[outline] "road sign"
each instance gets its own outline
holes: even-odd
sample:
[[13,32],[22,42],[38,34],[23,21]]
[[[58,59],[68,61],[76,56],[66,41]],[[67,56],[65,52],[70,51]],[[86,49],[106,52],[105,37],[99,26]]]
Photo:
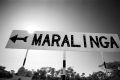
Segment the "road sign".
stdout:
[[120,38],[118,34],[114,34],[98,33],[88,33],[72,32],[67,33],[65,32],[46,31],[37,31],[32,34],[30,34],[26,31],[22,30],[13,30],[13,31],[6,46],[6,48],[10,48],[23,49],[33,49],[50,50],[68,50],[85,51],[113,51],[117,52],[120,51]]

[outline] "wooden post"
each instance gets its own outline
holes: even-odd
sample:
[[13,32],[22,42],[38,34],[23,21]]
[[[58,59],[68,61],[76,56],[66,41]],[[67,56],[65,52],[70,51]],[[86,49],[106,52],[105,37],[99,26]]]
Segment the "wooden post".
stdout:
[[64,50],[63,55],[63,71],[62,80],[66,80],[66,52]]
[[108,75],[108,73],[106,67],[107,67],[106,64],[103,54],[103,52],[101,52],[101,55],[104,67],[107,75]]
[[29,49],[27,49],[26,54],[24,59],[23,66],[24,67],[26,62],[27,56]]

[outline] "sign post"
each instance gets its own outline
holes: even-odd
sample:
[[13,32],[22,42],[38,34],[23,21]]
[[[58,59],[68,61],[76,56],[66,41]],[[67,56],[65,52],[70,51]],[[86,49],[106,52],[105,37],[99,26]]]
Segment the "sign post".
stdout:
[[62,80],[66,80],[66,51],[64,51],[63,54],[63,71]]
[[100,53],[102,58],[103,64],[104,67],[107,75],[108,75],[106,62],[105,61],[103,54],[103,52]]
[[25,57],[23,63],[23,68],[25,65],[26,61],[29,49],[27,49]]
[[[31,49],[48,50],[60,50],[64,51],[63,55],[63,80],[65,80],[66,70],[66,53],[65,51],[79,51],[96,52],[120,52],[120,35],[118,34],[114,34],[98,33],[88,33],[72,32],[67,33],[65,32],[46,31],[37,31],[32,34],[30,34],[26,31],[22,30],[13,30],[13,31],[10,37],[6,46],[6,48],[23,49],[27,49],[26,55],[23,64],[24,67],[26,60],[28,52],[28,46],[30,50]],[[103,53],[101,53],[102,58],[105,65],[105,61],[103,57]],[[107,68],[106,71],[107,73]]]
[[14,30],[11,35],[6,46],[6,48],[10,48],[23,49],[27,49],[29,46],[29,49],[33,49],[46,50],[57,50],[68,51],[66,50],[71,51],[69,50],[74,51],[92,51],[96,52],[95,51],[99,52],[103,51],[101,52],[120,52],[120,39],[118,34],[113,34],[97,33],[88,33],[72,32],[67,33],[63,32],[41,31],[37,31],[32,34],[30,34],[26,31],[22,30]]

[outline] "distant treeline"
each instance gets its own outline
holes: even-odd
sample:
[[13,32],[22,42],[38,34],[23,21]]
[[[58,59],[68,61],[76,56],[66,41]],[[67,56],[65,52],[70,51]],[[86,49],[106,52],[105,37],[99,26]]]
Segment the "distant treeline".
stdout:
[[[68,67],[66,70],[66,80],[120,80],[120,62],[116,61],[114,62],[110,62],[106,63],[104,62],[103,64],[99,65],[100,68],[105,69],[108,71],[106,72],[101,71],[95,72],[94,72],[88,76],[86,78],[85,73],[83,73],[80,75],[79,73],[75,72],[73,68],[72,67]],[[37,71],[25,69],[24,67],[20,67],[18,71],[17,70],[16,74],[14,70],[9,71],[5,70],[5,67],[4,66],[0,66],[0,78],[4,78],[8,79],[12,78],[16,75],[18,76],[31,77],[32,80],[61,80],[63,72],[63,70],[62,69],[56,70],[55,68],[49,67],[43,67],[39,69],[37,69]]]

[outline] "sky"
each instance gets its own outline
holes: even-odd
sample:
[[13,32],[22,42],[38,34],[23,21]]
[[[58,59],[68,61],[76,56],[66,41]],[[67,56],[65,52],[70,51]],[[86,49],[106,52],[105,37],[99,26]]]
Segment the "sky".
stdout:
[[[52,31],[77,32],[81,32],[102,33],[107,33],[120,34],[120,3],[116,0],[1,0],[0,3],[0,46],[0,65],[1,65],[5,66],[7,70],[14,70],[16,71],[22,66],[25,55],[27,50],[23,49],[11,49],[5,48],[9,38],[12,31],[13,30],[26,30],[31,31],[35,30],[40,31]],[[76,72],[80,73],[85,72],[87,75],[96,71],[103,70],[97,66],[103,63],[103,61],[100,52],[90,52],[70,51],[66,51],[66,55],[67,67],[71,66],[72,67],[73,67]],[[62,68],[63,51],[51,50],[29,50],[27,60],[25,66],[25,68],[30,69],[28,70],[35,69],[39,69],[42,67],[50,67],[50,66],[55,68],[58,69]],[[106,62],[115,61],[120,61],[120,52],[103,52],[103,55]]]

